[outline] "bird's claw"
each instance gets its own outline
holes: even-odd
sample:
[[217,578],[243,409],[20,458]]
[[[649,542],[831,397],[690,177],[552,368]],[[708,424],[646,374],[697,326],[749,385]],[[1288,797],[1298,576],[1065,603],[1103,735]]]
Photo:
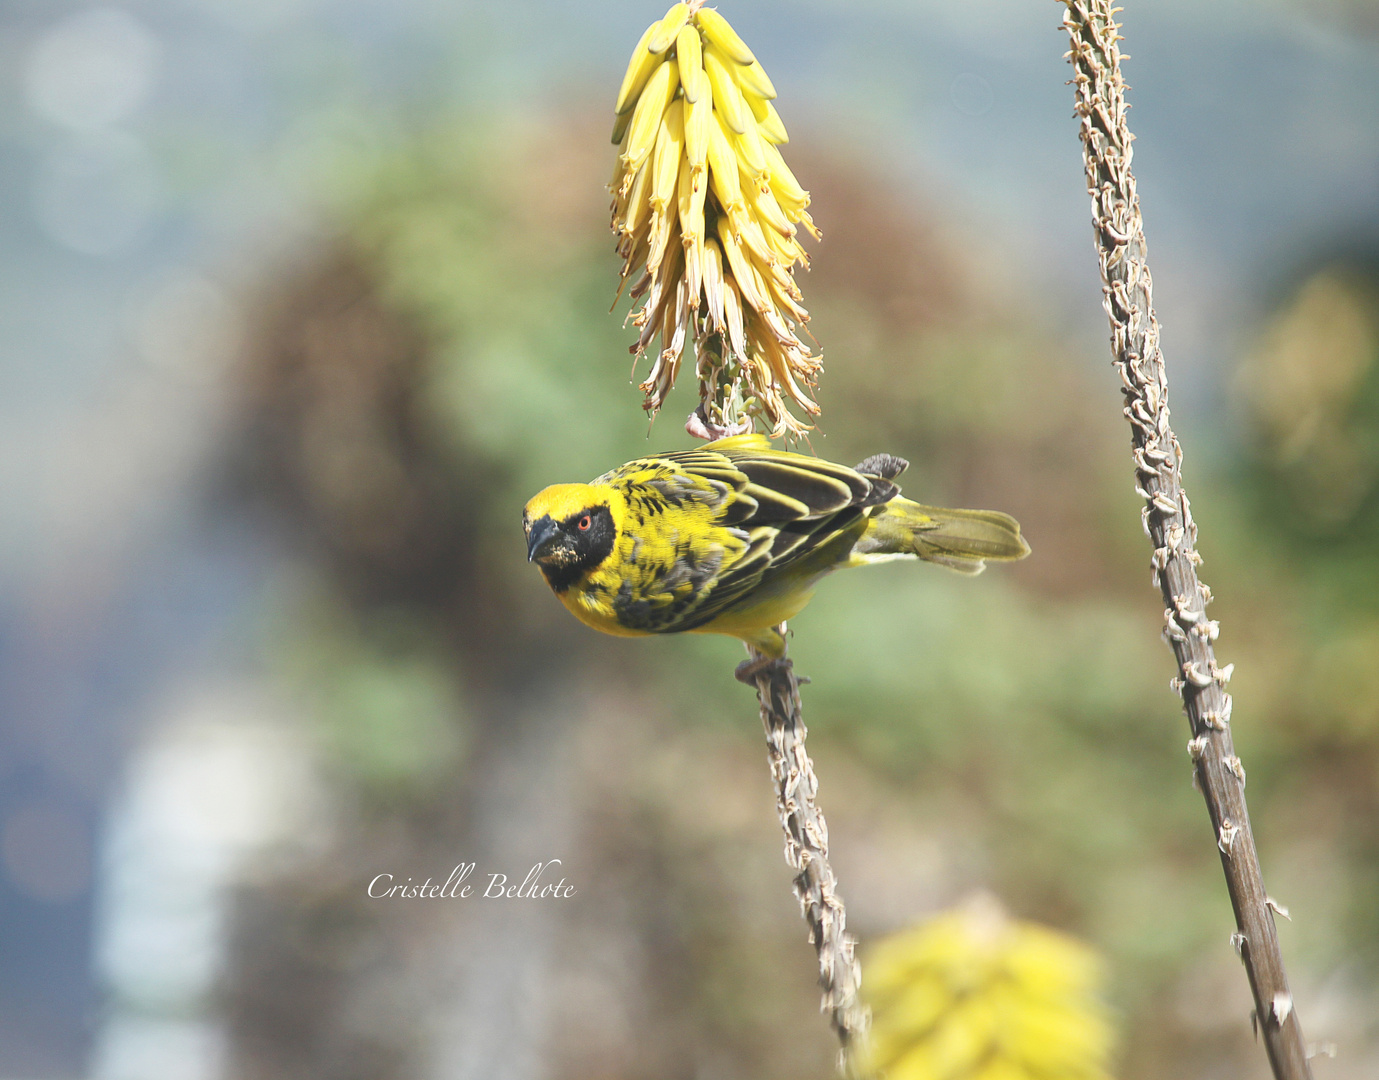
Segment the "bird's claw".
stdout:
[[735,679],[747,685],[756,686],[757,678],[764,673],[777,670],[788,670],[792,665],[790,660],[783,658],[776,658],[761,656],[745,659],[735,668]]
[[735,424],[725,425],[716,424],[707,418],[702,403],[687,419],[686,430],[692,436],[706,440],[715,440],[751,432],[754,423],[749,419],[743,420]]

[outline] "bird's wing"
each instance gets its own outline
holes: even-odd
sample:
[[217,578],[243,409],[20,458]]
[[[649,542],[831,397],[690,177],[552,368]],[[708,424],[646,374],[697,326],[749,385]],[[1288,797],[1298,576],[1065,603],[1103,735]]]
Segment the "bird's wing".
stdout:
[[719,440],[697,449],[660,455],[659,460],[674,462],[686,472],[734,485],[737,505],[731,513],[735,524],[769,524],[807,519],[831,514],[850,506],[871,506],[887,501],[896,494],[897,488],[881,475],[862,475],[859,471],[815,457],[775,450],[763,434],[751,434]]
[[740,560],[748,545],[745,531],[719,525],[746,479],[728,469],[693,471],[663,454],[633,460],[592,482],[618,491],[624,506],[623,537],[618,543],[604,580],[598,583],[606,592],[619,625],[634,631],[652,633],[676,631],[700,625],[695,615],[713,591],[723,570]]
[[[655,514],[669,515],[661,520],[693,520],[701,507],[710,511],[709,527],[726,531],[738,540],[739,556],[721,566],[692,604],[682,608],[672,629],[685,630],[704,625],[758,587],[766,576],[796,563],[855,524],[866,508],[890,500],[898,489],[888,480],[816,458],[774,450],[763,436],[750,435],[721,440],[696,449],[665,454],[632,461],[599,480],[621,489],[631,511],[644,525]],[[677,587],[703,559],[691,543],[683,554],[645,586],[653,593]]]

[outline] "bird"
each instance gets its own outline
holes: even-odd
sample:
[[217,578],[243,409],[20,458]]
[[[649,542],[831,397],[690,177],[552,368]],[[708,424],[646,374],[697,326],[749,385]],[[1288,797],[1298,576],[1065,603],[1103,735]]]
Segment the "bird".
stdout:
[[639,457],[585,484],[557,484],[543,489],[525,505],[523,517],[528,553],[559,600],[580,622],[610,635],[631,636],[685,632],[726,634],[740,639],[769,661],[785,656],[782,624],[800,614],[822,578],[838,569],[902,559],[923,560],[969,575],[981,572],[986,562],[1024,559],[1030,550],[1014,517],[995,511],[934,508],[903,499],[895,480],[909,465],[903,458],[879,453],[851,468],[816,457],[775,449],[762,433],[723,438],[696,448]]

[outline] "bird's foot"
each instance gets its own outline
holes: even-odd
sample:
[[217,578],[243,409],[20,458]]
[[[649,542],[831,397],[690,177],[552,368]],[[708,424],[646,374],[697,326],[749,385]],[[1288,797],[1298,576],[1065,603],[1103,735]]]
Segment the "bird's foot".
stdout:
[[787,671],[794,665],[788,658],[775,658],[767,656],[759,656],[745,659],[735,668],[735,678],[746,685],[755,686],[758,677],[764,673],[778,671]]
[[686,431],[692,436],[706,440],[715,440],[751,432],[754,423],[749,419],[743,420],[735,424],[721,425],[709,420],[702,404],[687,418]]

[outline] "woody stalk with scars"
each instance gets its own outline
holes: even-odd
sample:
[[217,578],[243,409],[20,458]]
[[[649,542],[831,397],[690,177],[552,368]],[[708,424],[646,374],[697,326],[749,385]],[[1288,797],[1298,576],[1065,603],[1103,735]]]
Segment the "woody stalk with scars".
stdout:
[[1182,450],[1169,422],[1167,375],[1160,346],[1142,221],[1131,163],[1132,145],[1121,73],[1118,27],[1109,0],[1067,0],[1063,24],[1070,38],[1076,103],[1113,356],[1125,398],[1124,414],[1130,423],[1137,493],[1144,498],[1143,525],[1155,548],[1150,563],[1164,601],[1164,634],[1179,668],[1172,685],[1179,694],[1192,731],[1188,746],[1197,785],[1205,798],[1237,922],[1231,942],[1245,966],[1255,1002],[1254,1019],[1276,1080],[1311,1080],[1310,1064],[1282,959],[1273,915],[1284,910],[1266,894],[1244,796],[1246,776],[1231,739],[1231,697],[1225,690],[1233,665],[1217,666],[1213,645],[1220,628],[1204,611],[1212,593],[1198,578],[1197,529],[1181,479]]

